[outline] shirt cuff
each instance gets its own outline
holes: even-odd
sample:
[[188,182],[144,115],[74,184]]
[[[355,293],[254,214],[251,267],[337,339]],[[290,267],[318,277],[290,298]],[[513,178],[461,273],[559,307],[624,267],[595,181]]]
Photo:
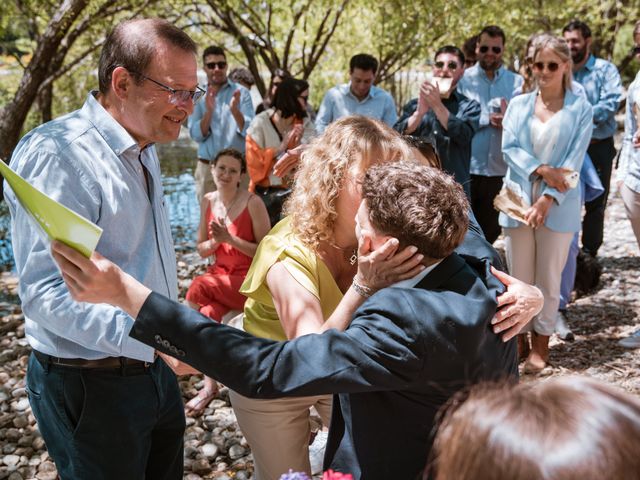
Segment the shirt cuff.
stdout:
[[122,343],[121,356],[147,362],[153,362],[155,350],[154,348],[144,344],[137,340],[129,336],[129,334],[133,326],[133,320],[131,320],[125,329]]

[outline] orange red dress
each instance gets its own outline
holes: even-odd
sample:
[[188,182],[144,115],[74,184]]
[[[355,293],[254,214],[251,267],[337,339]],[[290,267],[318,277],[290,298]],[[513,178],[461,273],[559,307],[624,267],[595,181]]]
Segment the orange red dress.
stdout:
[[[187,293],[186,298],[189,302],[201,305],[200,312],[216,321],[220,322],[223,316],[231,310],[243,310],[246,297],[239,293],[239,289],[243,282],[253,259],[226,243],[221,243],[215,251],[216,262],[207,269],[206,273],[194,279]],[[256,242],[248,206],[245,206],[244,210],[226,227],[231,234],[250,242]],[[206,212],[207,226],[214,218],[209,205]]]

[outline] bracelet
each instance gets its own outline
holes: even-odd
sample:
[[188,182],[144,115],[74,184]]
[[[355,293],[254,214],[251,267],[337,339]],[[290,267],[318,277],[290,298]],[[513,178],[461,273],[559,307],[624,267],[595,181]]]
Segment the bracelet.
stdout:
[[352,282],[352,286],[356,293],[357,293],[364,298],[368,298],[375,293],[375,290],[367,286],[362,285],[357,282],[356,277],[354,277]]

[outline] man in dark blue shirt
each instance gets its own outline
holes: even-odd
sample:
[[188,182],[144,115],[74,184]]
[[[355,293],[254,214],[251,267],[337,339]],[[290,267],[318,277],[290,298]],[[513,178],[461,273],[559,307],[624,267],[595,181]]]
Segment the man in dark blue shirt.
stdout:
[[445,46],[436,51],[432,81],[426,81],[421,85],[419,97],[412,100],[404,106],[402,116],[394,127],[400,133],[424,139],[433,143],[442,163],[443,169],[454,176],[457,182],[463,185],[465,192],[469,197],[471,142],[478,125],[481,109],[479,104],[463,95],[456,89],[458,81],[464,72],[464,55],[460,49],[454,46]]

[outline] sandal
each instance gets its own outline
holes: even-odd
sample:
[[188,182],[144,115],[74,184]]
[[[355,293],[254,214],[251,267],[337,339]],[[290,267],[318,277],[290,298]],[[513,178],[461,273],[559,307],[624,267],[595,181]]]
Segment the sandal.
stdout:
[[197,395],[193,397],[190,401],[185,404],[185,415],[192,417],[200,416],[215,397],[218,392],[217,388],[213,390],[206,388],[202,388]]

